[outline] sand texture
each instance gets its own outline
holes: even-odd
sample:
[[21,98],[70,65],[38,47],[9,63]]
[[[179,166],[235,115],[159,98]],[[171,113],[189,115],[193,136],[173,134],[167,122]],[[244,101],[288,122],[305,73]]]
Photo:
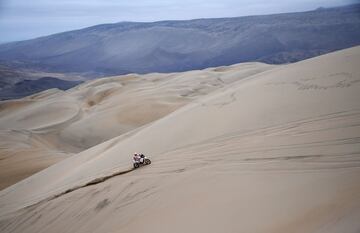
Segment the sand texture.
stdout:
[[[44,232],[118,232],[175,233],[179,232],[216,233],[220,232],[275,233],[289,232],[314,233],[358,233],[360,229],[360,46],[288,65],[270,66],[253,63],[185,73],[119,77],[94,81],[63,93],[54,93],[41,101],[31,102],[31,97],[18,104],[7,103],[11,109],[3,108],[0,121],[4,131],[13,119],[19,130],[34,132],[48,147],[71,152],[67,158],[5,189],[0,192],[0,232],[39,233]],[[132,171],[131,155],[135,150],[150,155],[153,164]],[[49,104],[56,102],[62,114],[54,114]],[[14,116],[33,119],[17,123]],[[46,115],[37,115],[38,109],[44,107]],[[39,137],[51,133],[51,137]],[[80,148],[86,144],[86,151]]]
[[199,98],[242,79],[265,71],[275,67],[259,63],[246,63],[227,67],[211,68],[205,70],[166,74],[129,75],[106,78],[88,82],[65,92],[53,89],[33,95],[24,99],[0,102],[0,190],[21,180],[63,159],[115,137],[136,129],[150,123]]

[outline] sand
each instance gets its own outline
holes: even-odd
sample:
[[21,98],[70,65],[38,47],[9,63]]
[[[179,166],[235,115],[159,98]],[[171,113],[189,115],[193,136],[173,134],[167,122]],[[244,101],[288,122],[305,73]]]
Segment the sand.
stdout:
[[[274,68],[274,66],[257,63],[247,63],[227,67],[211,68],[200,71],[193,71],[181,73],[138,75],[134,74],[101,79],[88,82],[65,92],[53,89],[42,92],[23,99],[0,102],[0,190],[17,182],[63,159],[115,137],[143,126],[152,122],[201,97],[233,83],[243,78]],[[18,161],[23,161],[20,166]]]
[[[213,232],[355,232],[360,232],[360,156],[360,68],[360,46],[288,65],[277,66],[236,80],[237,73],[245,67],[232,66],[227,75],[235,82],[196,98],[173,111],[148,124],[143,124],[121,135],[73,155],[40,172],[5,189],[0,192],[0,232],[7,232]],[[132,171],[130,157],[135,150],[149,155],[153,162],[150,166]],[[189,82],[197,83],[199,71],[193,74]],[[128,85],[132,85],[133,79],[129,76]],[[151,74],[154,79],[163,75]]]

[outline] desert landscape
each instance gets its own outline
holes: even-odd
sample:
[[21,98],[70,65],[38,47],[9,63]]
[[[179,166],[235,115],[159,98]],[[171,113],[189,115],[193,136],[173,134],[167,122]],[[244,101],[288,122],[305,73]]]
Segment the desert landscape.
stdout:
[[228,86],[237,81],[273,68],[274,66],[258,63],[246,63],[228,67],[210,68],[205,70],[180,73],[139,75],[133,74],[90,81],[65,92],[57,89],[53,89],[18,100],[0,102],[0,135],[1,140],[0,155],[2,159],[0,163],[0,189],[8,186],[56,162],[115,137],[142,127],[201,97],[220,89]]
[[[177,73],[128,74],[88,81],[65,91],[52,89],[20,99],[0,102],[0,188],[0,232],[38,233],[59,232],[145,232],[149,233],[170,232],[249,232],[356,233],[360,231],[360,88],[360,47],[358,46],[290,64],[274,65],[252,62]],[[151,165],[133,171],[132,156],[134,152],[145,153],[152,161]]]

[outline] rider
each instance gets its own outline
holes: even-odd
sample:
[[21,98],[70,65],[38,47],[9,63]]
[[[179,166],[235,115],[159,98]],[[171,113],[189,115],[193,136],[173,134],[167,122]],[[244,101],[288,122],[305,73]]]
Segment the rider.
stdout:
[[141,162],[141,158],[139,154],[135,152],[133,158],[134,162]]
[[139,154],[140,158],[140,163],[144,163],[145,156],[143,155],[145,154]]

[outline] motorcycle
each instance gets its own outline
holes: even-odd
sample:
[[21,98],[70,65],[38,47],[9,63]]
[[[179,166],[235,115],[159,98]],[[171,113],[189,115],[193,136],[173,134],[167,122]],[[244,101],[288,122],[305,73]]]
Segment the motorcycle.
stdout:
[[136,161],[137,160],[133,160],[133,165],[134,169],[139,168],[141,166],[149,165],[151,164],[151,160],[144,155],[140,155],[140,160]]

